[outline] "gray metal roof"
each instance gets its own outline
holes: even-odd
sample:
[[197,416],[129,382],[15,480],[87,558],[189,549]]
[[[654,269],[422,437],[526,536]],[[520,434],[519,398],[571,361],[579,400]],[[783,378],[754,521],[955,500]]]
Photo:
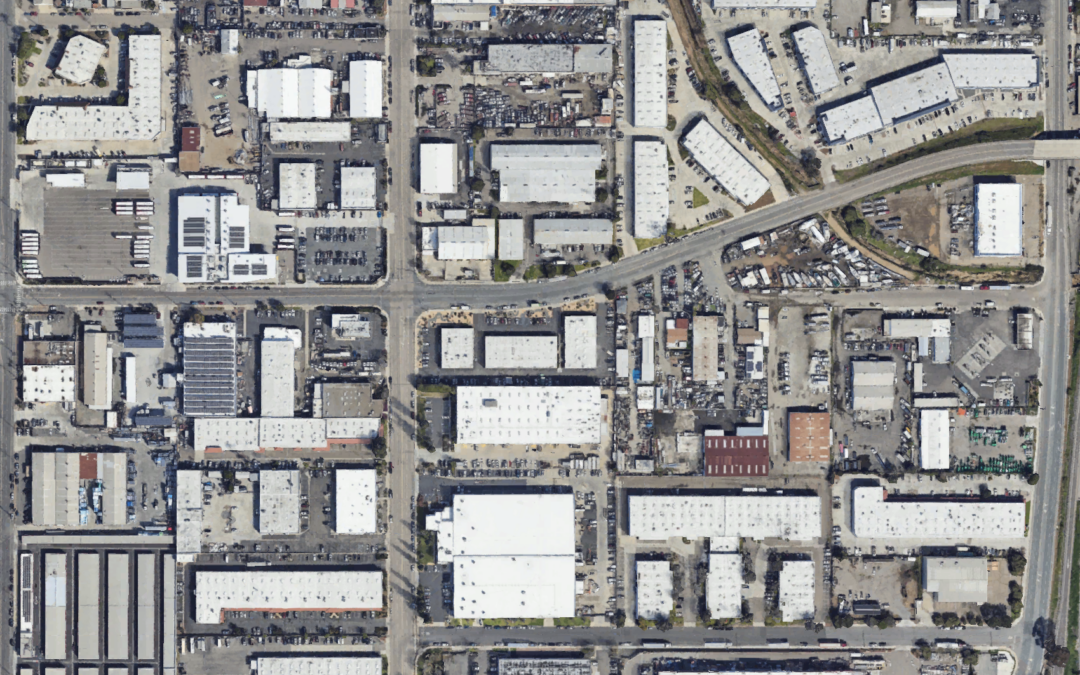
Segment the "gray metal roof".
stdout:
[[558,246],[583,244],[612,245],[612,221],[604,219],[582,218],[547,218],[534,220],[533,231],[533,239],[535,244],[547,246]]

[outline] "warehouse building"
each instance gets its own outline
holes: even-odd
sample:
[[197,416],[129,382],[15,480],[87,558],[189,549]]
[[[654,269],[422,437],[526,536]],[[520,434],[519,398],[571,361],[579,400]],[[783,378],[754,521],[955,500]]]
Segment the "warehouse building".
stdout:
[[950,428],[949,411],[944,409],[925,409],[920,411],[920,428],[919,432],[920,446],[920,465],[923,470],[948,470],[950,466]]
[[420,144],[420,193],[425,194],[452,194],[458,192],[458,169],[457,146],[454,142],[425,142]]
[[634,37],[633,53],[634,63],[634,97],[633,101],[634,127],[664,129],[667,124],[667,67],[666,63],[667,45],[667,26],[665,20],[638,20],[633,23]]
[[373,118],[382,118],[383,88],[383,77],[382,62],[375,60],[359,60],[349,62],[349,95],[350,117],[354,119]]
[[176,546],[177,560],[182,563],[194,562],[195,558],[201,551],[203,493],[202,470],[176,470]]
[[667,232],[670,202],[666,143],[659,140],[634,140],[634,205],[633,209],[635,238],[648,239],[663,237]]
[[741,590],[743,583],[741,554],[735,552],[708,552],[708,571],[706,579],[706,607],[713,620],[738,618],[742,616],[742,603]]
[[425,227],[424,231],[433,230],[436,256],[440,260],[452,261],[465,260],[494,260],[496,252],[496,219],[474,219],[471,226],[455,225],[445,225],[433,227]]
[[719,330],[718,317],[711,315],[695,315],[693,321],[692,342],[692,377],[694,382],[702,382],[711,385],[716,385],[723,377],[719,362]]
[[32,453],[32,521],[34,525],[68,527],[104,525],[115,527],[126,526],[128,522],[126,504],[127,472],[127,455],[122,452],[80,452],[57,447],[56,451],[39,451]]
[[58,76],[74,84],[86,84],[92,79],[101,60],[107,50],[107,46],[82,35],[75,35],[68,42],[60,62],[54,72]]
[[92,410],[108,410],[112,408],[113,390],[113,350],[109,345],[108,334],[99,330],[88,330],[89,326],[84,326],[83,340],[82,385],[83,403]]
[[664,541],[673,537],[692,539],[734,537],[756,539],[776,538],[794,541],[808,541],[821,537],[821,499],[817,494],[808,496],[764,492],[762,488],[730,495],[630,495],[628,499],[630,520],[629,535],[643,541]]
[[983,557],[935,557],[923,556],[921,568],[923,588],[925,592],[930,593],[936,603],[985,603],[988,599],[988,560]]
[[545,75],[611,73],[613,65],[613,48],[607,44],[488,44],[487,49],[487,59],[476,64],[476,73],[483,75],[534,74]]
[[826,412],[790,412],[788,416],[788,460],[794,462],[829,461],[832,442],[832,435],[830,413]]
[[253,675],[382,675],[382,658],[378,656],[315,656],[258,657],[253,659],[251,671]]
[[703,440],[703,475],[710,477],[723,477],[768,476],[770,464],[769,453],[769,441],[767,435],[748,436],[740,435],[727,436],[718,430],[706,430]]
[[594,370],[597,366],[597,317],[593,315],[567,315],[563,314],[563,344],[564,354],[563,363],[565,368],[569,370]]
[[812,94],[819,96],[839,86],[840,82],[824,36],[821,30],[814,26],[809,25],[792,32],[793,37],[800,65],[806,74],[809,87]]
[[[875,86],[870,89],[882,121],[887,124],[899,124],[940,109],[958,98],[955,86],[945,63],[939,62]],[[956,5],[950,1],[954,16]]]
[[606,417],[599,387],[583,386],[516,386],[484,387],[468,386],[457,388],[457,443],[473,445],[494,444],[526,445],[533,444],[599,444],[606,431]]
[[816,5],[815,0],[713,0],[712,6],[714,10],[723,11],[734,9],[768,9],[813,10]]
[[106,652],[108,660],[126,660],[130,658],[129,637],[130,589],[130,562],[128,553],[109,553],[107,557],[106,618]]
[[224,611],[295,611],[299,612],[378,611],[384,609],[383,590],[383,572],[376,571],[274,571],[263,569],[237,571],[197,570],[194,574],[195,622],[201,624],[219,624],[225,622]]
[[852,377],[851,386],[852,409],[857,411],[886,410],[892,409],[895,397],[896,373],[896,362],[892,360],[885,361],[851,361],[851,368]]
[[[497,675],[595,675],[594,661],[587,659],[552,658],[498,658],[498,668]],[[497,652],[492,654],[493,658],[497,656]]]
[[519,218],[499,218],[497,226],[497,233],[498,259],[508,261],[520,261],[524,259],[524,220]]
[[867,93],[859,97],[825,109],[818,109],[819,124],[824,137],[830,145],[849,143],[856,139],[883,129],[884,125],[873,96]]
[[139,348],[160,349],[164,348],[164,329],[158,322],[154,314],[147,314],[128,312],[124,312],[122,316],[122,344],[125,349],[135,349]]
[[946,53],[942,56],[956,88],[961,90],[982,89],[1002,89],[1007,90],[1036,88],[1040,83],[1039,57],[1032,53],[1013,51],[978,52],[964,51],[966,52]]
[[76,641],[76,653],[79,659],[88,661],[100,659],[100,635],[101,631],[100,610],[101,554],[81,552],[76,555],[77,578]]
[[352,133],[352,124],[347,121],[276,121],[269,124],[270,141],[275,143],[284,142],[313,143],[347,143],[351,141]]
[[916,19],[925,21],[931,24],[936,24],[953,20],[957,18],[957,3],[952,0],[917,0],[916,5]]
[[376,188],[377,182],[376,171],[375,167],[358,167],[342,166],[340,170],[340,209],[374,210],[376,206]]
[[779,86],[760,32],[752,26],[745,31],[727,36],[727,42],[733,60],[740,71],[770,111],[778,110],[783,104]]
[[68,340],[22,340],[21,400],[27,403],[73,403],[76,398],[76,387],[75,342]]
[[572,493],[464,494],[454,494],[452,505],[427,517],[424,528],[437,532],[437,562],[453,565],[453,616],[458,619],[531,618],[559,618],[575,616],[575,540],[574,497]]
[[813,560],[786,560],[783,564],[779,577],[778,603],[782,616],[784,623],[814,619],[815,611],[815,568]]
[[683,144],[696,162],[720,184],[722,188],[744,205],[748,206],[754,204],[770,190],[769,180],[728,142],[711,124],[705,117],[701,117],[683,137]]
[[279,197],[278,210],[284,211],[301,210],[314,210],[317,205],[316,180],[316,168],[314,163],[298,162],[283,162],[278,164],[279,174]]
[[381,417],[371,417],[273,418],[237,418],[233,417],[211,418],[200,418],[195,420],[194,447],[197,452],[213,451],[250,452],[265,450],[301,449],[318,450],[328,450],[331,445],[351,445],[368,443],[379,435]]
[[44,658],[51,660],[65,660],[68,653],[68,603],[67,599],[68,577],[67,553],[44,553],[44,649]]
[[903,339],[926,338],[949,338],[951,333],[951,322],[948,317],[940,316],[928,316],[908,317],[885,316],[883,320],[883,336],[888,338]]
[[1019,256],[1023,254],[1023,186],[1016,183],[990,183],[974,185],[975,212],[974,217],[974,252],[976,256]]
[[301,491],[299,470],[265,470],[258,473],[259,484],[258,489],[258,531],[264,535],[284,535],[300,533],[300,499]]
[[184,414],[190,417],[234,417],[237,409],[236,359],[237,355],[236,328],[234,323],[189,323],[183,325],[183,365],[184,379],[182,391],[183,408]]
[[485,367],[491,369],[553,369],[558,367],[558,337],[554,336],[516,335],[485,335],[484,354]]
[[87,105],[35,106],[26,129],[27,141],[143,141],[156,139],[163,128],[161,35],[131,35],[127,41],[127,105]]
[[534,244],[545,247],[554,248],[570,245],[598,245],[611,246],[613,241],[613,234],[612,221],[606,219],[590,218],[538,218],[533,220],[533,240]]
[[652,621],[664,620],[668,619],[674,607],[673,590],[673,577],[670,562],[666,560],[637,560],[635,564],[636,580],[636,616],[641,619]]
[[339,534],[362,535],[376,533],[378,504],[377,489],[377,477],[375,469],[336,469],[334,481],[335,532]]
[[[272,254],[250,253],[250,207],[239,203],[238,194],[231,193],[183,194],[177,198],[176,234],[177,242],[177,278],[182,283],[202,283],[214,281],[253,282],[277,278],[276,257]],[[227,270],[227,274],[221,275],[221,268]]]
[[466,369],[473,368],[475,364],[474,337],[474,329],[470,327],[444,327],[440,329],[441,347],[441,368],[446,369]]
[[569,203],[591,203],[595,201],[596,173],[602,167],[603,149],[598,143],[491,143],[490,148],[491,170],[499,173],[500,194],[499,201],[510,203],[544,203],[548,202]]
[[953,497],[926,495],[904,496],[887,494],[883,488],[872,487],[858,487],[853,490],[852,529],[857,537],[879,539],[948,540],[958,543],[963,540],[1000,539],[1022,539],[1025,535],[1025,505],[1023,499],[986,501],[960,495]]
[[1015,312],[1015,345],[1018,350],[1029,350],[1033,349],[1034,343],[1035,321],[1034,313],[1029,309],[1026,308]]
[[248,71],[246,81],[248,106],[270,121],[278,119],[327,119],[331,117],[333,71],[329,69],[289,67]]
[[266,326],[260,344],[260,363],[259,370],[260,392],[260,416],[276,418],[294,416],[294,389],[296,376],[295,357],[296,352],[302,349],[300,329]]

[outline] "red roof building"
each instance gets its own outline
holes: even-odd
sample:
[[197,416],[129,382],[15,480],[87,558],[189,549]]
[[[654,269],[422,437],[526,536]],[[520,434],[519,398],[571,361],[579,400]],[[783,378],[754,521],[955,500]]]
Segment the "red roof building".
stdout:
[[769,472],[769,440],[767,436],[731,436],[705,435],[704,440],[704,475],[710,477],[734,477],[767,476]]
[[201,129],[197,126],[186,126],[181,128],[181,152],[199,152],[201,141]]

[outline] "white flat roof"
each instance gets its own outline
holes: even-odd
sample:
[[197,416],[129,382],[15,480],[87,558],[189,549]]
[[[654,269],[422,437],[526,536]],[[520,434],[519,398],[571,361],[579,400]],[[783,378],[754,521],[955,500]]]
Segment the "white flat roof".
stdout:
[[383,573],[379,571],[276,571],[264,570],[220,571],[196,570],[195,575],[195,621],[201,624],[221,624],[224,610],[253,611],[366,611],[383,609]]
[[840,82],[824,36],[821,30],[814,26],[807,26],[792,33],[799,56],[799,60],[807,76],[811,92],[816,95],[820,95],[839,86]]
[[349,68],[349,89],[350,117],[355,119],[360,118],[382,118],[383,84],[382,62],[373,60],[350,61]]
[[921,468],[925,470],[947,470],[950,465],[950,434],[949,411],[944,409],[922,409],[920,413],[920,456]]
[[799,621],[813,618],[815,611],[815,566],[812,560],[789,561],[784,561],[779,578],[779,591],[778,604],[781,610],[783,622]]
[[596,171],[600,169],[603,156],[602,146],[595,143],[494,143],[490,144],[491,170],[499,172],[500,190],[500,201],[510,203],[543,202],[578,203],[592,203],[595,199]]
[[52,187],[67,188],[81,188],[86,186],[85,174],[81,172],[63,172],[51,171],[46,173],[46,180],[48,185]]
[[667,44],[666,22],[662,20],[638,20],[633,23],[634,37],[634,101],[634,126],[641,128],[665,128],[667,124],[667,68],[666,64]]
[[62,59],[54,72],[58,76],[76,84],[84,84],[90,81],[94,75],[101,59],[107,50],[106,46],[96,41],[81,35],[77,35],[68,40]]
[[31,141],[69,140],[80,141],[121,141],[152,140],[160,134],[163,127],[161,41],[161,35],[136,35],[128,38],[128,101],[126,106],[86,106],[82,105],[38,106],[34,108],[27,126],[27,139]]
[[667,230],[669,213],[669,187],[666,145],[662,140],[634,140],[634,203],[633,207],[634,233],[635,238],[656,238],[664,236]]
[[452,554],[479,557],[502,556],[573,556],[575,552],[574,497],[571,493],[507,493],[503,494],[455,494],[453,498],[453,535]]
[[76,393],[75,379],[76,373],[76,365],[24,365],[22,369],[22,400],[31,403],[59,403],[74,402]]
[[269,123],[270,141],[276,142],[351,142],[351,123],[347,121],[294,121],[282,122],[278,121]]
[[535,218],[533,222],[533,244],[552,247],[581,244],[588,245],[612,245],[612,221],[606,219],[592,218]]
[[769,109],[776,110],[783,105],[779,86],[760,32],[752,27],[743,32],[728,36],[727,41],[734,62]]
[[259,533],[264,534],[298,534],[300,530],[300,478],[298,470],[259,471]]
[[923,337],[927,338],[940,337],[949,338],[951,331],[951,323],[949,317],[893,317],[883,319],[883,336],[888,337],[906,339]]
[[943,59],[957,89],[1007,89],[1030,88],[1038,86],[1040,82],[1039,70],[1039,56],[1025,52],[968,52],[943,54]]
[[277,280],[277,256],[273,253],[229,253],[228,258],[228,281],[249,283],[268,280]]
[[193,560],[195,555],[201,551],[203,493],[202,488],[202,470],[176,470],[176,551],[178,556],[184,556],[184,560]]
[[600,388],[587,386],[539,386],[473,387],[457,388],[458,444],[597,444],[601,442],[601,429],[603,410]]
[[879,487],[861,487],[853,489],[852,528],[856,537],[880,539],[954,540],[958,543],[962,540],[993,539],[1022,539],[1025,535],[1025,506],[1023,501],[984,501],[961,496],[954,500],[945,500],[940,496],[926,495],[885,498],[885,491]]
[[1023,254],[1023,186],[1019,184],[995,184],[979,184],[975,186],[975,256],[1019,256]]
[[376,171],[374,167],[341,167],[340,172],[340,209],[360,209],[373,210],[376,206]]
[[498,259],[508,261],[519,261],[524,259],[524,220],[520,218],[499,218],[497,228],[497,235]]
[[564,367],[569,370],[594,370],[597,365],[597,326],[598,318],[594,315],[563,315]]
[[947,66],[943,63],[936,63],[929,66],[873,87],[871,91],[882,121],[887,124],[895,124],[930,111],[957,99],[957,93]]
[[816,6],[816,0],[713,0],[713,8],[717,10],[728,9],[743,9],[756,8],[779,9],[814,9]]
[[320,656],[308,657],[294,656],[272,657],[258,657],[254,662],[256,675],[382,675],[382,658],[377,656],[354,656],[348,657],[332,656]]
[[558,336],[508,335],[486,335],[485,340],[485,368],[492,369],[555,369],[558,364]]
[[706,580],[706,605],[712,619],[740,618],[742,614],[742,605],[741,588],[743,584],[742,567],[742,556],[738,553],[721,553],[709,552],[708,557],[709,569]]
[[116,173],[116,188],[118,191],[127,190],[149,190],[151,173],[150,169],[118,169]]
[[425,194],[445,194],[456,193],[458,189],[457,143],[420,143],[420,193]]
[[804,541],[821,537],[821,498],[815,495],[809,496],[744,493],[737,495],[631,495],[628,499],[630,519],[630,536],[647,541],[661,541],[674,537],[683,537],[691,539],[722,537],[740,537],[756,539],[775,538]]
[[260,369],[259,373],[260,391],[260,415],[264,417],[294,417],[295,345],[291,339],[269,339],[264,336],[260,343]]
[[270,418],[266,417],[254,418],[221,417],[217,418],[196,418],[195,423],[195,451],[211,449],[236,452],[255,451],[262,449],[325,449],[331,440],[369,440],[377,435],[380,419],[376,417],[346,418]]
[[670,613],[674,606],[673,599],[673,577],[670,564],[668,560],[656,561],[639,560],[635,562],[636,582],[636,616],[648,620],[656,620],[669,617]]
[[438,240],[437,257],[441,260],[490,260],[495,258],[496,248],[496,227],[494,219],[478,219],[473,221],[473,225],[469,226],[451,225],[438,227]]
[[819,120],[827,140],[832,144],[851,141],[865,135],[877,132],[885,127],[873,97],[869,92],[860,97],[818,113]]
[[553,618],[572,617],[575,613],[575,563],[573,555],[558,556],[502,556],[494,557],[454,556],[454,617],[467,619],[486,618]]
[[987,557],[929,557],[923,556],[922,561],[922,569],[924,590],[933,594],[936,601],[945,603],[958,602],[973,602],[982,603],[987,601],[989,571]]
[[317,207],[316,184],[316,172],[314,163],[283,162],[279,164],[279,200],[278,209],[283,210],[313,210]]
[[955,19],[957,16],[957,3],[952,0],[918,0],[916,3],[916,19]]
[[711,175],[717,180],[724,189],[744,205],[752,205],[769,191],[770,185],[768,179],[716,130],[706,118],[702,117],[684,136],[683,143],[694,159]]
[[475,364],[474,339],[475,331],[470,327],[444,327],[440,329],[441,347],[441,357],[440,364],[443,369],[466,369],[473,368]]
[[335,530],[337,534],[374,534],[377,530],[377,477],[375,469],[336,469],[335,474],[334,494],[335,522]]
[[247,71],[247,93],[249,106],[265,116],[268,120],[279,119],[326,119],[331,117],[331,99],[333,71],[329,69],[309,68],[279,68]]

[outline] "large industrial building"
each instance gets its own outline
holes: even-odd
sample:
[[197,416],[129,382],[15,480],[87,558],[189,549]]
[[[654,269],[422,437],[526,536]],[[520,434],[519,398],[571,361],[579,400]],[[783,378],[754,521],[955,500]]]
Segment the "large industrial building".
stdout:
[[848,100],[841,104],[818,110],[818,117],[823,137],[831,144],[848,143],[856,139],[883,129],[884,125],[872,94],[867,93],[859,97]]
[[667,233],[670,201],[666,143],[660,140],[639,140],[633,142],[634,203],[633,207],[634,237],[640,239],[649,239],[662,237]]
[[61,60],[54,73],[58,76],[74,84],[86,84],[92,79],[101,60],[107,50],[106,46],[96,41],[82,35],[75,35],[67,43]]
[[352,135],[352,123],[346,120],[344,121],[276,121],[269,124],[270,141],[275,143],[284,142],[309,143],[347,143],[351,141]]
[[440,364],[443,369],[466,369],[473,368],[475,364],[474,328],[470,327],[442,327],[440,331],[441,346],[440,355]]
[[919,435],[920,449],[920,467],[924,470],[948,470],[950,466],[950,428],[949,411],[945,409],[924,409],[919,411],[920,419]]
[[327,119],[331,117],[332,84],[334,73],[331,69],[289,67],[248,71],[246,77],[248,106],[269,120],[284,119]]
[[526,445],[535,444],[599,444],[604,434],[604,407],[599,386],[513,386],[491,387],[462,386],[457,388],[457,443],[473,445],[494,444]]
[[667,68],[666,64],[667,44],[667,26],[664,20],[638,20],[633,22],[634,40],[633,50],[634,66],[634,95],[633,102],[634,126],[641,128],[665,128],[667,124]]
[[692,381],[716,385],[723,377],[719,359],[719,328],[718,317],[713,315],[695,315],[693,320],[692,343]]
[[[432,247],[437,259],[447,261],[494,260],[497,252],[497,228],[495,219],[474,219],[471,225],[451,225],[427,226],[422,228],[425,238]],[[425,251],[432,250],[425,247]]]
[[251,675],[382,675],[383,670],[382,659],[379,655],[367,656],[324,656],[320,655],[300,656],[284,656],[266,657],[262,656],[252,659]]
[[784,562],[779,576],[778,605],[781,611],[782,619],[785,623],[813,619],[815,612],[815,566],[813,560],[788,560]]
[[474,64],[478,75],[537,74],[543,75],[611,73],[613,64],[613,47],[607,44],[488,44],[487,49],[487,59]]
[[300,329],[266,326],[260,344],[260,364],[259,368],[260,396],[260,416],[276,418],[294,416],[294,395],[296,371],[296,354],[302,347]]
[[183,327],[183,366],[184,378],[182,390],[183,412],[190,417],[234,417],[237,409],[237,390],[236,369],[237,357],[236,324],[229,322],[215,323],[206,322],[202,323],[185,323]]
[[629,535],[644,541],[663,541],[673,537],[693,539],[733,537],[757,539],[775,538],[797,541],[813,540],[821,536],[821,498],[816,495],[799,495],[744,491],[734,495],[630,495],[628,499],[630,520]]
[[182,283],[203,283],[215,281],[248,282],[264,281],[277,278],[276,255],[250,252],[250,207],[239,203],[238,194],[231,193],[184,194],[177,197],[176,233],[177,245],[177,278]]
[[840,82],[824,35],[821,30],[811,24],[791,32],[798,55],[799,62],[807,76],[808,85],[812,94],[819,96],[839,86]]
[[51,660],[61,660],[67,657],[70,640],[68,633],[68,576],[69,568],[66,553],[44,553],[44,597],[43,626],[44,640],[43,657]]
[[349,63],[349,95],[350,117],[354,119],[373,118],[382,118],[383,86],[383,77],[382,62],[375,60],[357,60]]
[[951,322],[949,318],[944,316],[920,316],[916,317],[894,316],[883,317],[882,328],[882,335],[888,338],[901,339],[924,338],[948,338],[951,333]]
[[975,185],[974,252],[976,256],[1019,256],[1023,254],[1023,185],[1015,183],[985,183]]
[[788,460],[794,462],[825,462],[829,461],[832,442],[832,434],[830,412],[790,412],[788,416]]
[[565,369],[572,370],[594,370],[597,366],[597,317],[593,315],[563,315],[563,348],[564,354],[563,363]]
[[316,164],[308,162],[281,162],[278,166],[278,209],[282,211],[295,211],[314,210],[317,206],[316,173]]
[[499,201],[509,203],[544,203],[548,202],[569,203],[591,203],[595,201],[596,172],[601,169],[603,158],[603,147],[595,143],[491,143],[490,148],[491,170],[499,173],[500,196]]
[[383,592],[383,573],[379,571],[277,571],[261,568],[233,571],[197,570],[194,575],[195,622],[201,624],[219,624],[225,622],[224,611],[286,611],[309,612],[332,611],[376,611],[384,609]]
[[113,349],[109,346],[108,333],[100,330],[87,330],[88,326],[84,326],[83,339],[82,383],[82,398],[85,405],[92,410],[108,410],[112,408],[113,390]]
[[200,418],[195,420],[194,447],[196,451],[210,451],[249,452],[291,449],[326,450],[332,445],[350,445],[369,442],[379,435],[381,417],[370,417],[274,418],[238,418],[234,417]]
[[851,384],[851,401],[853,410],[860,411],[891,410],[893,406],[896,393],[896,362],[892,360],[882,361],[851,361],[851,368],[852,377]]
[[57,447],[56,451],[36,451],[31,454],[32,482],[32,524],[40,526],[52,527],[105,526],[119,527],[127,525],[127,454],[122,452],[84,452]]
[[22,340],[21,400],[27,403],[73,403],[76,398],[76,365],[75,348],[77,343],[69,340]]
[[590,218],[535,218],[533,222],[533,243],[540,246],[554,248],[569,245],[600,245],[609,246],[613,244],[612,227],[612,221],[606,219]]
[[952,498],[933,495],[886,495],[884,488],[869,486],[853,488],[852,529],[856,537],[876,539],[950,540],[955,542],[984,539],[1022,539],[1025,535],[1025,505],[1022,499],[982,500],[961,495]]
[[161,35],[131,35],[127,41],[127,105],[87,105],[83,104],[38,106],[34,107],[26,129],[27,141],[143,141],[156,139],[163,129],[162,80]]
[[753,26],[744,31],[726,36],[733,61],[769,110],[778,110],[783,104],[779,86],[760,32]]
[[636,582],[635,590],[636,598],[636,616],[641,619],[655,621],[669,618],[670,614],[674,607],[674,597],[673,575],[670,562],[666,560],[637,560],[635,564]]
[[334,476],[334,498],[335,530],[336,534],[347,534],[356,535],[373,534],[377,532],[378,499],[377,494],[377,475],[375,469],[336,469]]
[[706,606],[712,619],[721,619],[738,618],[742,616],[742,604],[741,589],[743,584],[742,565],[742,556],[737,552],[708,552],[708,571],[706,579]]
[[936,110],[959,98],[948,69],[944,63],[936,63],[929,66],[871,87],[871,91],[883,122],[887,124],[899,124]]
[[523,218],[499,218],[497,226],[497,256],[499,260],[510,261],[519,261],[524,259],[525,237],[524,233],[525,227]]
[[936,603],[987,603],[989,574],[988,560],[984,557],[935,557],[923,556],[921,568],[923,590],[931,595]]
[[193,562],[196,556],[201,552],[203,492],[202,470],[176,470],[176,548],[177,560],[182,563]]
[[947,53],[942,55],[956,88],[964,90],[977,89],[1026,89],[1040,86],[1039,56],[1025,52],[978,52],[966,51]]
[[769,449],[769,440],[767,435],[723,435],[721,431],[707,430],[703,438],[703,475],[714,478],[729,477],[768,476],[770,466]]
[[533,618],[553,618],[572,617],[575,613],[575,542],[574,495],[569,493],[465,494],[454,494],[452,505],[427,517],[425,528],[437,532],[437,562],[453,564],[453,616],[457,619]]
[[555,369],[558,364],[558,337],[552,335],[544,336],[512,334],[510,335],[486,335],[484,345],[484,363],[486,368],[493,369]]
[[747,206],[754,204],[770,190],[769,180],[716,130],[705,117],[701,117],[683,137],[683,144],[695,161],[699,163],[721,186],[725,190],[741,203]]
[[458,173],[457,144],[450,142],[426,142],[420,144],[420,193],[425,194],[452,194],[458,192]]
[[301,496],[300,475],[298,470],[267,470],[258,472],[258,531],[263,535],[279,535],[300,534],[300,508]]
[[339,204],[341,209],[374,210],[376,206],[376,190],[377,182],[376,169],[372,167],[358,167],[342,166],[340,170],[340,193]]

